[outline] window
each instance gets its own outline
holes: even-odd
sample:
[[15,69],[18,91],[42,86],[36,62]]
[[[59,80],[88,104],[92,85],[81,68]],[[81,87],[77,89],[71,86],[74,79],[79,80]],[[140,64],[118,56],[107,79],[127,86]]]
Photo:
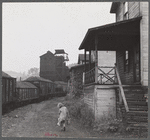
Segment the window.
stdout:
[[124,70],[125,72],[129,72],[129,51],[125,51],[125,57],[124,64],[125,62]]
[[124,15],[124,20],[128,19],[128,2],[124,2],[123,5],[124,10],[123,17]]

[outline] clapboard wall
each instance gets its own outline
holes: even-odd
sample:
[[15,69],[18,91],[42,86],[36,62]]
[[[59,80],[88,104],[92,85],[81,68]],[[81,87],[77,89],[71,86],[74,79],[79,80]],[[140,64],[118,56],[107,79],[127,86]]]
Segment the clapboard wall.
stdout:
[[[140,22],[140,68],[141,84],[145,86],[148,86],[148,45],[149,47],[148,40],[149,42],[148,35],[149,28],[148,25],[149,25],[148,23],[149,17],[148,19],[149,7],[149,3],[147,2],[128,2],[128,8],[127,6],[128,12],[128,19],[136,18],[137,17],[141,16],[142,18]],[[116,22],[120,21],[125,20],[124,17],[124,12],[125,8],[124,6],[124,2],[118,2],[114,13],[116,13]]]
[[128,7],[129,19],[137,17],[140,15],[140,2],[128,2]]
[[90,108],[92,109],[95,117],[95,119],[108,118],[113,118],[111,117],[115,118],[116,116],[116,91],[115,87],[114,87],[110,85],[91,85],[89,86],[84,86],[84,101],[89,107]]
[[[86,103],[89,107],[90,108],[94,111],[95,110],[94,103],[95,105],[94,101],[95,87],[95,85],[90,85],[92,86],[88,86],[84,87],[84,103]],[[96,98],[96,97],[95,96],[95,98]]]
[[[134,18],[140,16],[140,4],[142,3],[138,2],[128,2],[128,15],[129,19]],[[124,2],[120,2],[119,4],[118,2],[118,6],[116,10],[116,20],[117,22],[120,21],[124,20]]]
[[125,63],[124,58],[125,60],[125,51],[117,51],[116,54],[117,69],[118,69],[122,84],[133,84],[134,82],[134,61],[135,57],[134,59],[134,54],[133,50],[130,50],[129,53],[129,62],[128,69],[129,70],[125,71]]
[[149,18],[148,19],[149,9],[149,3],[147,2],[140,2],[140,16],[142,16],[142,19],[140,23],[140,41],[141,45],[140,43],[141,49],[141,81],[142,85],[147,86],[148,86],[148,50],[149,44],[148,44],[149,39],[148,37],[149,29],[148,25],[149,26],[148,22]]

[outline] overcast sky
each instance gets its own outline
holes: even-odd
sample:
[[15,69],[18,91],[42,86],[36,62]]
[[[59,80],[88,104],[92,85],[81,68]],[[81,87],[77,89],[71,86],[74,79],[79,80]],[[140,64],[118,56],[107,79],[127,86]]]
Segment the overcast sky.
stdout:
[[83,53],[83,51],[78,49],[88,29],[94,27],[103,25],[115,22],[115,14],[110,14],[111,2],[79,2],[81,3],[74,2],[70,2],[54,3],[50,2],[48,3],[3,3],[2,6],[2,70],[5,71],[27,72],[30,68],[35,67],[40,68],[40,60],[39,56],[45,54],[48,50],[54,53],[56,49],[64,49],[67,53],[70,61],[66,64],[77,63],[79,53]]

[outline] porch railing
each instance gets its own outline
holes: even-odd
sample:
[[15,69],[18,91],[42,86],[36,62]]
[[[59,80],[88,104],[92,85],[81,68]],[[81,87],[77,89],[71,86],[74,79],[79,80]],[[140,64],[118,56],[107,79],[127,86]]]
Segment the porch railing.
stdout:
[[[91,70],[85,73],[85,84],[88,84],[95,83],[95,76],[96,78],[97,76],[97,81],[96,83],[98,84],[116,84],[117,82],[116,74],[115,69],[115,67],[102,66],[98,66],[91,69]],[[97,69],[97,74],[95,74],[95,69]]]
[[95,67],[93,68],[89,71],[85,73],[85,84],[95,83]]
[[98,66],[98,76],[97,74],[98,78],[98,83],[101,84],[113,84],[117,83],[116,78],[116,76],[115,67],[102,66]]
[[[91,70],[85,73],[85,84],[89,84],[94,83],[99,84],[119,84],[120,96],[123,101],[126,111],[127,113],[129,110],[129,109],[125,96],[121,81],[119,74],[119,73],[116,66],[112,67],[104,66],[98,66],[91,69]],[[97,78],[97,83],[95,81],[95,75]],[[97,67],[97,73],[95,73],[96,69]]]

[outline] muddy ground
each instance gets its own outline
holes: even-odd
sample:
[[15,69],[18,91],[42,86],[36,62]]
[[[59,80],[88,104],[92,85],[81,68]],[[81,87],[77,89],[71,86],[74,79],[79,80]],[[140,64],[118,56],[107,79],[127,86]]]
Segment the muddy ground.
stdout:
[[[26,106],[22,107],[21,107],[2,116],[2,137],[46,137],[53,138],[51,137],[63,138],[87,138],[91,137],[95,138],[102,137],[100,138],[113,137],[117,137],[119,138],[126,137],[122,135],[117,133],[105,133],[95,132],[90,129],[91,128],[85,128],[83,125],[82,127],[79,121],[72,118],[71,117],[71,121],[70,125],[66,125],[66,131],[61,131],[59,126],[57,126],[58,110],[57,106],[58,102],[64,102],[65,98],[63,97],[58,97],[60,98],[55,98],[45,101],[35,104],[30,104]],[[133,136],[133,135],[129,135],[128,138],[134,137]],[[134,139],[136,136],[135,134]]]
[[57,137],[61,138],[78,137],[88,137],[90,136],[89,133],[84,130],[80,131],[79,127],[78,127],[72,119],[71,124],[66,126],[66,130],[65,132],[60,130],[60,127],[56,125],[58,116],[58,111],[57,106],[58,102],[63,102],[64,98],[62,97],[60,98],[54,98],[50,100],[44,101],[40,103],[36,104],[31,104],[17,109],[9,113],[2,116],[2,137]]

